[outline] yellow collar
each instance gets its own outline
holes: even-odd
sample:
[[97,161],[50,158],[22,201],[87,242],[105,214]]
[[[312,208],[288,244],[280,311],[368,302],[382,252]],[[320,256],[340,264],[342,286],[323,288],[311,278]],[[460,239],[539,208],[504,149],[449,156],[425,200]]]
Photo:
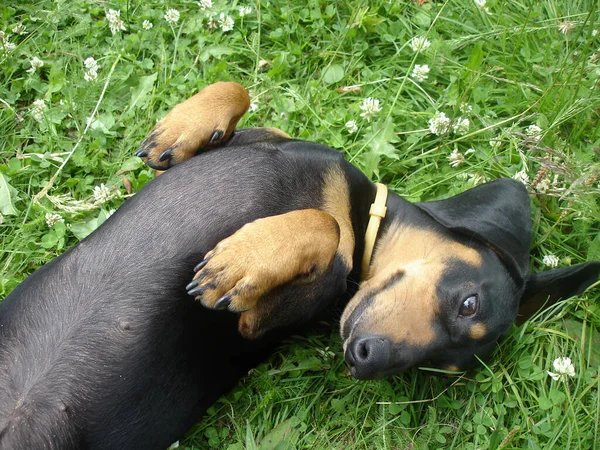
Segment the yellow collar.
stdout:
[[380,183],[376,183],[377,191],[375,199],[372,205],[371,205],[369,213],[370,217],[365,235],[364,244],[365,242],[361,271],[361,279],[365,279],[368,275],[371,259],[381,220],[385,217],[387,209],[386,204],[387,200],[388,190],[386,186]]

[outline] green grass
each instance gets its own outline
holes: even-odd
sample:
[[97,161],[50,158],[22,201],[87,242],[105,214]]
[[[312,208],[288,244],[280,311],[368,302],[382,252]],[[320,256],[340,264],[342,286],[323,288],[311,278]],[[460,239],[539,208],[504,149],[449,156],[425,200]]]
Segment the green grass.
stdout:
[[[375,180],[382,180],[410,200],[425,200],[453,195],[481,182],[526,171],[533,200],[534,238],[532,269],[544,270],[543,256],[556,255],[561,266],[600,258],[600,43],[598,5],[592,0],[488,1],[489,15],[471,0],[416,4],[411,1],[335,2],[227,2],[218,0],[205,12],[195,2],[51,1],[5,3],[0,12],[0,27],[5,33],[0,55],[0,299],[30,273],[78,241],[153,176],[132,154],[139,142],[165,112],[203,86],[219,80],[237,80],[249,88],[258,108],[245,117],[242,126],[276,126],[294,136],[333,145]],[[258,367],[236,389],[212,407],[209,416],[178,444],[185,448],[262,449],[434,449],[583,449],[600,448],[600,377],[600,293],[598,289],[565,301],[518,328],[514,326],[488,365],[466,375],[437,377],[418,369],[387,380],[361,382],[349,378],[335,324],[326,324],[319,334],[292,339],[269,362]],[[469,118],[468,132],[433,135],[427,121],[441,111],[456,124],[459,118]],[[547,373],[558,356],[571,357],[577,376],[554,382]],[[378,98],[382,108],[370,122],[360,116],[360,106],[366,97]],[[230,32],[208,26],[210,17],[228,13],[236,20]],[[111,34],[106,17],[109,9],[119,9],[126,30]],[[93,56],[101,66],[96,80],[85,82],[84,59]],[[425,36],[432,45],[420,54],[409,45],[414,36]],[[428,78],[419,82],[411,75],[416,64],[429,66]],[[162,18],[168,8],[176,8],[182,15],[175,25]],[[33,101],[43,99],[47,107],[37,120],[32,115]],[[94,186],[108,185],[109,201],[94,197]],[[525,134],[531,124],[541,127],[540,141]],[[45,214],[60,214],[63,221],[48,227]],[[39,57],[45,64],[30,74],[31,58]],[[351,135],[344,124],[355,119],[359,130]],[[448,158],[453,151],[462,162],[454,168]],[[252,12],[240,19],[240,6],[252,6]],[[144,19],[154,23],[150,31],[141,27]],[[342,86],[359,86],[346,93],[336,90]],[[12,31],[21,22],[27,34]]]

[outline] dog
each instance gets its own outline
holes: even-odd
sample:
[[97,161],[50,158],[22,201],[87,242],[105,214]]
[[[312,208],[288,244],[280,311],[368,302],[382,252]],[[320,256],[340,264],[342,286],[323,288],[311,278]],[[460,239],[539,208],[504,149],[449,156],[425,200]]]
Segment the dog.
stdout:
[[334,150],[320,144],[294,140],[277,129],[234,129],[249,106],[248,92],[238,84],[221,82],[210,86],[174,108],[145,139],[136,154],[162,174],[139,191],[90,236],[27,278],[0,305],[0,449],[165,448],[179,437],[246,372],[271,353],[284,334],[302,328],[331,308],[344,307],[340,322],[346,360],[354,377],[368,379],[390,375],[420,364],[460,371],[487,356],[518,316],[523,321],[542,306],[582,292],[599,277],[600,261],[534,274],[529,274],[530,214],[528,193],[520,183],[506,178],[488,183],[446,200],[412,204],[372,182]]

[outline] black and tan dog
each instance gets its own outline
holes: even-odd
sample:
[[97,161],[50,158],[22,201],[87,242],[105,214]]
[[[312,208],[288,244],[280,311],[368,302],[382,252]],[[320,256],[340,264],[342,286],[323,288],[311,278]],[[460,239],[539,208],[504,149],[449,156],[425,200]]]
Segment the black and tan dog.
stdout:
[[[271,351],[279,333],[315,318],[339,299],[347,302],[341,320],[346,358],[356,378],[376,378],[417,365],[464,369],[478,357],[484,357],[516,318],[521,304],[530,314],[549,298],[548,303],[579,293],[598,278],[600,261],[533,275],[529,275],[530,201],[522,185],[511,180],[494,181],[444,201],[410,204],[392,193],[386,193],[344,160],[340,154],[319,144],[292,140],[276,129],[233,130],[249,104],[246,90],[233,83],[216,83],[178,106],[159,123],[137,151],[153,168],[169,170],[149,184],[115,213],[102,227],[69,251],[34,273],[0,303],[0,449],[163,448],[178,438],[242,375]],[[379,232],[373,224],[365,239],[371,215],[382,220]],[[220,146],[191,159],[202,148]],[[228,308],[239,315],[208,310]],[[185,290],[202,301],[193,303]]]

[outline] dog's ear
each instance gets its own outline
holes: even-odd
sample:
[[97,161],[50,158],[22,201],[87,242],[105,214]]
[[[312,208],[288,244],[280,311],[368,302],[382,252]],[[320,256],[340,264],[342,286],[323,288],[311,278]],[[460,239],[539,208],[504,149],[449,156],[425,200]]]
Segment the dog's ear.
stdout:
[[481,185],[449,199],[431,202],[417,203],[417,206],[426,212],[434,219],[448,229],[478,240],[490,247],[498,254],[518,281],[525,282],[529,271],[529,255],[531,235],[530,202],[526,189],[522,183],[512,179],[499,179]]
[[594,261],[569,267],[554,269],[549,271],[532,274],[527,281],[525,290],[520,302],[520,306],[515,323],[519,326],[527,320],[541,308],[551,306],[559,300],[568,298],[582,293],[591,285],[597,281],[600,274],[600,261]]

